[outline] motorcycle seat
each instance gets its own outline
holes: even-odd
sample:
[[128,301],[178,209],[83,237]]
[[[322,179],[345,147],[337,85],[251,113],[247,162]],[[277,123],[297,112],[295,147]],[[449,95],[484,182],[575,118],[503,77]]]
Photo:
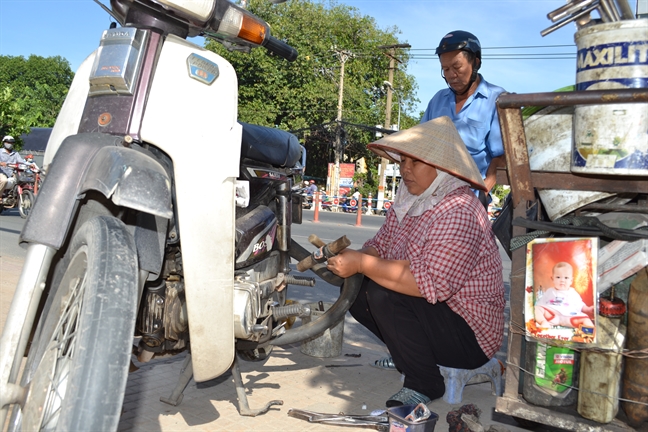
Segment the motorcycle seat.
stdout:
[[242,144],[241,153],[242,157],[251,159],[260,162],[268,163],[274,166],[283,167],[293,167],[301,159],[301,147],[296,136],[288,132],[279,129],[239,122],[242,126]]

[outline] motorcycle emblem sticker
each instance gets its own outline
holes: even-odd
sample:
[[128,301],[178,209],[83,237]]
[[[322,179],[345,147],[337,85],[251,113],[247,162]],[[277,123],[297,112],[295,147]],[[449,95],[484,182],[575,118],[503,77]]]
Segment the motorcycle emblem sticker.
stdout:
[[219,69],[217,64],[199,55],[192,53],[187,59],[187,63],[189,76],[207,85],[211,85],[219,76]]

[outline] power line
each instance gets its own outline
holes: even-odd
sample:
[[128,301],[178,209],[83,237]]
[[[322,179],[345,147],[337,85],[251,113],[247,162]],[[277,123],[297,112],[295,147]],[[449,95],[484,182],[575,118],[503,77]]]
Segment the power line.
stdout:
[[[525,49],[548,48],[572,47],[577,46],[574,44],[560,44],[558,45],[549,45],[515,46],[493,47],[482,47],[482,52],[483,50],[504,49]],[[416,49],[411,49],[408,51],[435,51],[437,48],[418,48]]]
[[[482,53],[482,57],[491,59],[496,56],[503,57],[502,59],[511,60],[526,58],[533,59],[559,59],[563,58],[572,59],[576,59],[576,53],[572,51],[567,52],[515,53]],[[554,45],[534,45],[514,46],[482,47],[482,51],[495,50],[529,49],[533,50],[537,49],[558,48],[575,48],[576,44],[558,44]],[[408,50],[410,59],[416,58],[421,59],[436,59],[439,57],[435,54],[436,48],[410,48]],[[355,54],[359,57],[372,57],[378,54],[375,52],[361,52]]]

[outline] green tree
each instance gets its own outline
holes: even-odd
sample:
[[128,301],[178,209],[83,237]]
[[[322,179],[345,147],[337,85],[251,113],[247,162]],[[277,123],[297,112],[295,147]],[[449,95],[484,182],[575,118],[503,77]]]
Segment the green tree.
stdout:
[[[380,30],[372,17],[360,15],[358,9],[333,2],[293,1],[274,6],[266,0],[251,0],[247,9],[271,24],[272,35],[287,42],[298,50],[300,56],[293,63],[268,55],[264,49],[256,49],[249,53],[229,51],[215,41],[208,41],[207,48],[220,54],[232,63],[239,77],[239,118],[243,121],[289,130],[297,134],[307,149],[307,175],[324,179],[327,174],[327,163],[333,161],[333,150],[338,124],[336,123],[341,64],[338,52],[345,52],[351,55],[345,64],[342,139],[345,159],[341,162],[351,162],[365,156],[369,164],[377,164],[377,158],[365,147],[376,135],[366,127],[384,123],[386,94],[382,83],[388,78],[389,59],[380,47],[402,43],[397,38],[398,28]],[[397,52],[399,64],[394,76],[394,85],[400,93],[403,104],[401,108],[401,126],[417,122],[405,113],[418,101],[415,97],[416,84],[413,77],[407,74],[408,52]],[[392,106],[392,118],[396,119],[399,107],[395,102]],[[371,176],[366,181],[373,182]]]
[[30,127],[52,127],[69,89],[74,75],[68,61],[59,56],[46,58],[40,56],[32,55],[27,58],[20,56],[0,56],[0,97],[2,101],[2,108],[0,112],[0,133],[13,135],[17,138],[22,134],[28,132]]

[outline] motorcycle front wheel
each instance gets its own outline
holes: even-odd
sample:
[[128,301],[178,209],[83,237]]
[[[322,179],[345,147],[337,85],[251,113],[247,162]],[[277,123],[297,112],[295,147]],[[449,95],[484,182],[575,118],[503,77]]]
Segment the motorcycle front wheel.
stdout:
[[15,413],[12,422],[17,430],[112,431],[117,429],[128,375],[137,309],[138,281],[137,253],[133,238],[121,221],[112,217],[100,216],[87,221],[76,233],[57,271],[61,276],[54,275],[54,285],[41,316],[28,357],[21,383],[28,388],[28,394],[20,412]]
[[21,194],[19,198],[19,213],[22,218],[27,218],[33,206],[35,201],[35,197],[32,191],[25,189]]

